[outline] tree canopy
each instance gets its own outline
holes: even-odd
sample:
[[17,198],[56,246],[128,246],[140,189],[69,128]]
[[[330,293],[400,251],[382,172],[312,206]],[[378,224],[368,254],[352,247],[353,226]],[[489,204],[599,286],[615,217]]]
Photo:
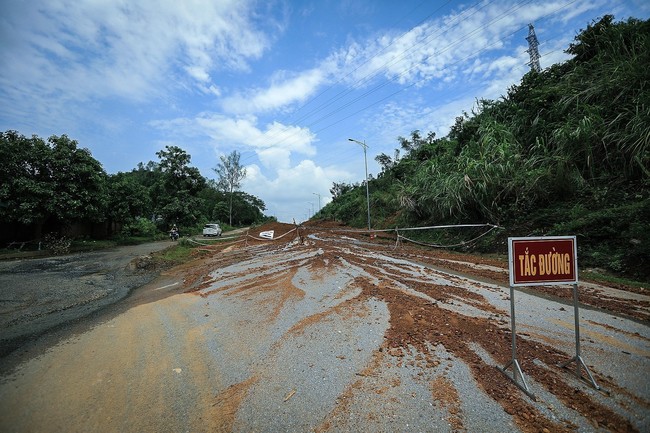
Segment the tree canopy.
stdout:
[[234,177],[231,192],[227,194],[216,181],[204,178],[197,168],[191,166],[191,156],[178,146],[168,146],[156,153],[159,162],[140,163],[131,171],[108,175],[87,149],[79,148],[77,142],[64,135],[51,137],[46,141],[36,136],[26,137],[12,130],[0,134],[0,147],[4,155],[0,167],[0,219],[4,222],[32,228],[35,238],[41,238],[43,226],[56,231],[76,223],[102,223],[115,228],[129,231],[132,226],[135,232],[142,232],[143,221],[164,231],[173,224],[186,228],[197,228],[207,222],[233,221],[237,224],[245,225],[263,221],[265,205],[261,199],[244,192],[235,192],[245,171],[239,164],[238,154],[231,167],[238,167],[240,178]]
[[77,148],[78,143],[64,135],[60,136],[51,136],[46,142],[37,136],[27,138],[14,131],[8,131],[0,134],[0,143],[3,153],[3,157],[0,163],[0,216],[2,220],[34,225],[36,234],[40,236],[41,228],[48,219],[56,219],[62,222],[71,222],[83,220],[96,221],[102,220],[107,198],[105,187],[106,175],[100,163],[94,159],[88,150]]

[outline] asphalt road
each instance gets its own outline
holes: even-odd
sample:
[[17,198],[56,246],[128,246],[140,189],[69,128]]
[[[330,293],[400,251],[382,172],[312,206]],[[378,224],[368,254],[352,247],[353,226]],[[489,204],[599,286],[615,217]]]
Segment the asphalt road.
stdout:
[[169,240],[132,246],[124,246],[98,251],[43,258],[0,261],[0,357],[5,356],[26,342],[56,328],[92,314],[126,297],[130,291],[151,281],[157,274],[154,269],[137,268],[129,265],[135,259],[171,246]]
[[[603,389],[597,391],[556,364],[571,358],[574,348],[573,313],[566,303],[517,291],[520,362],[529,385],[538,398],[533,402],[496,369],[510,360],[509,288],[427,267],[428,257],[417,252],[417,261],[384,247],[369,247],[346,237],[324,233],[308,236],[304,242],[234,244],[206,254],[203,259],[166,272],[121,301],[73,324],[45,334],[2,359],[6,367],[0,378],[0,432],[392,432],[500,432],[649,431],[650,391],[646,375],[650,368],[650,331],[647,324],[599,310],[582,310],[583,336],[582,355]],[[473,273],[469,263],[465,275]]]

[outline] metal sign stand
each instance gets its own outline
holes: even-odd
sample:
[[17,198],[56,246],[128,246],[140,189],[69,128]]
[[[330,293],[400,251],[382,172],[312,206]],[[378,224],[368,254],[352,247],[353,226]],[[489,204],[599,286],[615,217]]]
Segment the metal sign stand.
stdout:
[[[527,395],[534,400],[536,400],[535,395],[529,389],[522,371],[516,356],[516,338],[515,313],[514,292],[514,288],[511,284],[510,289],[511,319],[512,352],[512,359],[502,368],[496,367],[502,372],[518,387]],[[507,369],[512,365],[512,377],[508,374]],[[517,376],[522,381],[518,382]]]
[[582,367],[587,374],[590,382],[596,390],[600,390],[590,371],[583,360],[580,353],[580,341],[579,318],[579,309],[577,284],[573,284],[574,311],[575,321],[575,331],[576,351],[576,355],[568,361],[560,365],[560,367],[565,368],[571,363],[575,361],[576,365],[575,376],[581,379],[588,380],[582,376],[581,369]]
[[[595,389],[600,390],[591,373],[582,359],[580,350],[577,249],[576,236],[569,236],[543,237],[508,237],[508,251],[510,283],[512,342],[512,359],[500,370],[530,397],[536,399],[529,390],[516,357],[516,343],[514,297],[514,286],[538,286],[552,284],[573,284],[575,327],[576,355],[568,361],[559,366],[564,369],[572,362],[576,362],[575,374],[579,379],[588,380],[582,376],[581,368],[586,371],[589,381]],[[512,365],[512,377],[505,371]]]

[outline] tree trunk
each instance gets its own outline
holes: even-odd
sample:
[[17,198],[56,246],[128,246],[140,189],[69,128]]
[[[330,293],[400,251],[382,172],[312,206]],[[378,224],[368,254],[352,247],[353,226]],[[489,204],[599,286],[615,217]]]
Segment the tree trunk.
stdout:
[[229,224],[232,228],[232,209],[233,193],[231,189],[230,193],[229,212]]

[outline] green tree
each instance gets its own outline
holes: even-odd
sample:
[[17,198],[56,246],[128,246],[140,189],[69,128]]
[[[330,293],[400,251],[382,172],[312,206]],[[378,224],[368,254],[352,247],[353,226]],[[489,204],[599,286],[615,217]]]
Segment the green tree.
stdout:
[[229,205],[227,201],[222,201],[215,204],[212,211],[211,219],[217,221],[225,221],[229,220]]
[[51,215],[53,208],[51,200],[54,192],[54,187],[51,177],[49,162],[51,150],[43,140],[35,135],[29,138],[11,130],[0,134],[0,146],[3,156],[0,160],[0,215],[4,221],[13,221],[28,225],[42,226],[43,222]]
[[47,143],[37,136],[27,138],[15,131],[8,131],[0,135],[0,145],[3,155],[0,170],[0,216],[5,220],[34,226],[36,237],[41,238],[43,224],[50,218],[55,218],[61,225],[77,221],[100,221],[104,219],[104,211],[106,203],[106,175],[100,163],[92,157],[90,150],[77,148],[78,143],[65,135],[49,137]]
[[344,182],[336,183],[338,182],[333,182],[332,188],[329,189],[333,199],[335,199],[356,188],[361,185],[358,183],[352,184],[348,184]]
[[114,222],[124,224],[132,222],[138,217],[149,217],[149,211],[151,207],[151,201],[149,196],[149,192],[146,186],[138,182],[138,178],[132,172],[128,173],[120,173],[109,176],[107,184],[108,196],[107,217]]
[[400,154],[400,150],[395,148],[394,155],[392,158],[384,153],[382,153],[376,156],[375,159],[380,165],[382,170],[379,176],[383,175],[386,172],[390,171],[399,162]]
[[237,192],[234,194],[233,207],[234,213],[236,216],[236,224],[241,225],[247,225],[260,222],[264,219],[263,211],[266,209],[265,204],[261,199],[245,192]]
[[[471,114],[463,112],[451,127],[448,136],[438,140],[431,134],[424,140],[419,131],[413,131],[409,138],[397,138],[404,155],[397,163],[386,155],[380,155],[378,161],[383,167],[381,176],[373,182],[371,200],[377,223],[408,221],[412,224],[482,222],[498,223],[508,228],[508,235],[539,234],[579,234],[583,264],[639,276],[650,276],[647,262],[650,233],[646,230],[650,206],[650,94],[648,71],[650,60],[650,20],[629,19],[618,23],[606,15],[579,33],[567,51],[574,58],[538,72],[526,73],[519,84],[508,89],[507,95],[495,101],[479,99]],[[358,187],[348,190],[333,188],[333,198],[322,214],[353,224],[363,224],[355,217],[363,213],[362,190]]]
[[69,139],[66,135],[49,137],[48,142],[52,149],[52,174],[55,185],[55,194],[59,199],[57,204],[56,215],[59,219],[74,221],[86,220],[95,221],[103,221],[106,202],[106,174],[100,162],[93,158],[91,152],[86,148],[78,149],[78,141]]
[[241,165],[240,160],[240,154],[235,150],[228,155],[219,157],[221,161],[214,170],[219,177],[218,184],[223,191],[229,195],[229,224],[232,225],[233,202],[234,194],[240,187],[242,182],[246,175],[246,168]]
[[205,187],[206,181],[197,168],[188,166],[192,157],[178,146],[168,146],[155,154],[161,159],[158,168],[162,175],[151,188],[152,193],[156,195],[156,206],[168,224],[176,223],[186,226],[195,226],[202,218],[201,210],[204,203],[198,196],[199,192]]
[[[213,179],[208,179],[204,188],[199,192],[198,196],[202,200],[203,204],[201,211],[206,221],[211,220],[217,222],[224,222],[228,220],[228,208],[227,199],[224,193],[220,190],[217,182]],[[223,209],[223,212],[215,211],[219,205]]]

